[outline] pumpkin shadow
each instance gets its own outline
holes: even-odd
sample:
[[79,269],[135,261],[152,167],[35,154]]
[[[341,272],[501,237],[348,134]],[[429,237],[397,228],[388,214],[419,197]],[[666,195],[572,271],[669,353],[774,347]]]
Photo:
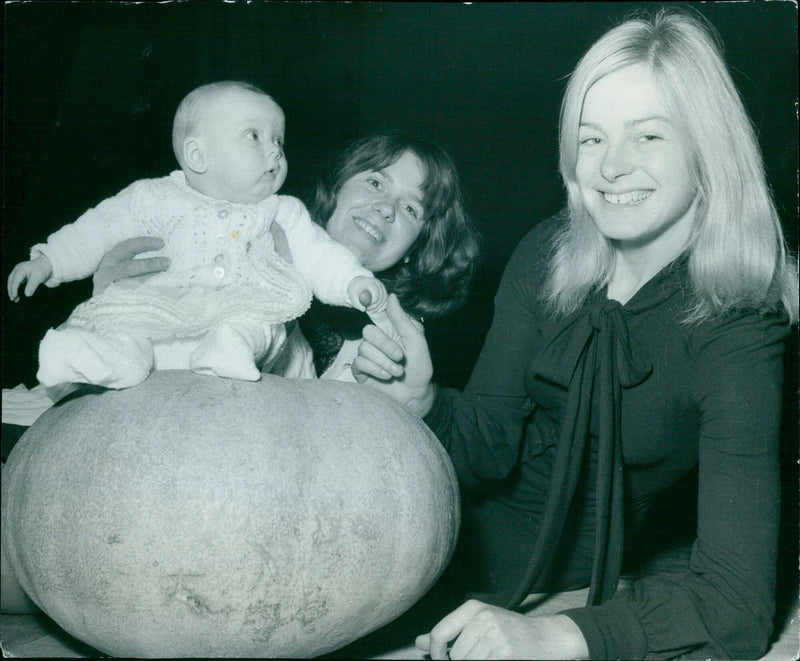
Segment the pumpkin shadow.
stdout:
[[403,658],[429,658],[428,655],[415,647],[414,640],[418,635],[429,632],[441,619],[455,608],[453,601],[434,594],[429,593],[407,611],[394,620],[344,647],[317,658],[331,659],[402,658],[396,655],[399,651],[404,653]]

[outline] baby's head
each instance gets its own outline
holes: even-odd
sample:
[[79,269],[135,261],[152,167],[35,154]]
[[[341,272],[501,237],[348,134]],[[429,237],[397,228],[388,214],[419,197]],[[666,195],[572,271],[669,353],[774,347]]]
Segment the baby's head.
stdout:
[[174,118],[172,137],[174,153],[191,186],[205,195],[238,203],[251,204],[260,202],[279,190],[286,178],[287,165],[284,153],[285,118],[282,109],[271,97],[255,86],[240,81],[223,81],[200,86],[189,93],[180,103]]

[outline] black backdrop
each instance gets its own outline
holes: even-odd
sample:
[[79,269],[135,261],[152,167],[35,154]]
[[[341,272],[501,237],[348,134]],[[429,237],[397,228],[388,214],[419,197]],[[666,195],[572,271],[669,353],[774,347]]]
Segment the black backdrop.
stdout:
[[[504,265],[517,241],[537,222],[561,208],[564,193],[557,172],[557,114],[565,78],[587,47],[621,18],[652,3],[259,3],[187,2],[176,3],[32,2],[5,5],[3,197],[3,279],[16,262],[26,259],[29,246],[135,179],[165,174],[175,167],[170,145],[171,118],[179,99],[197,84],[223,78],[248,79],[272,93],[286,111],[289,175],[282,192],[305,197],[324,159],[344,141],[389,126],[419,131],[449,148],[460,170],[473,214],[484,237],[483,263],[468,306],[450,318],[427,325],[439,381],[446,385],[463,386],[490,322],[493,296]],[[759,132],[768,172],[792,247],[797,247],[797,12],[792,2],[686,3],[709,18],[722,35],[733,74]],[[39,290],[33,298],[13,305],[3,296],[2,387],[35,383],[36,348],[46,329],[63,321],[73,307],[91,293],[85,281]]]

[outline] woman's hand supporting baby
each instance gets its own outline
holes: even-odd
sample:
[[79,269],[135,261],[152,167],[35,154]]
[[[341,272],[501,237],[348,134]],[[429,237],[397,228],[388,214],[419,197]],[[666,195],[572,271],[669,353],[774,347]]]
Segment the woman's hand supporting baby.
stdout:
[[169,258],[161,256],[148,258],[136,259],[136,255],[141,253],[159,250],[164,246],[163,240],[157,237],[149,236],[142,236],[124,240],[108,251],[101,261],[93,277],[93,295],[95,296],[103,292],[112,282],[138,276],[147,275],[166,270],[170,263]]
[[395,294],[390,294],[384,311],[374,313],[368,310],[374,325],[364,327],[362,341],[351,369],[357,381],[368,385],[389,395],[414,414],[422,417],[432,409],[435,396],[435,387],[432,381],[433,369],[430,354],[424,334],[422,323],[410,317],[402,308]]
[[[170,263],[168,258],[161,256],[140,259],[136,259],[136,255],[161,249],[164,241],[158,237],[142,236],[122,241],[106,253],[93,276],[93,296],[102,293],[112,282],[138,276],[148,275],[166,270]],[[46,256],[42,255],[34,259],[17,264],[12,271],[8,280],[8,295],[15,302],[19,301],[18,290],[23,283],[27,283],[24,290],[25,295],[29,297],[52,275],[52,264]]]

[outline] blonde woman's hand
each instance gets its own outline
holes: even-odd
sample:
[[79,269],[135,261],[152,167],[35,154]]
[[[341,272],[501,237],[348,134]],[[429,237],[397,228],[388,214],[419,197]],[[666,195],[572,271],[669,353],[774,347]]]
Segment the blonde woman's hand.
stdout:
[[429,653],[432,659],[588,659],[588,648],[583,635],[577,625],[566,615],[527,616],[471,599],[441,620],[429,633],[418,636],[415,642],[418,648]]
[[102,259],[93,277],[93,296],[101,293],[113,282],[163,271],[169,267],[170,262],[168,258],[162,256],[138,259],[134,258],[140,253],[153,251],[161,249],[165,243],[159,237],[143,236],[124,240],[108,251]]
[[421,417],[431,409],[436,392],[432,381],[433,369],[422,323],[410,317],[402,308],[395,294],[389,294],[385,310],[369,314],[374,324],[364,327],[363,338],[351,368],[355,379],[387,394],[413,413]]

